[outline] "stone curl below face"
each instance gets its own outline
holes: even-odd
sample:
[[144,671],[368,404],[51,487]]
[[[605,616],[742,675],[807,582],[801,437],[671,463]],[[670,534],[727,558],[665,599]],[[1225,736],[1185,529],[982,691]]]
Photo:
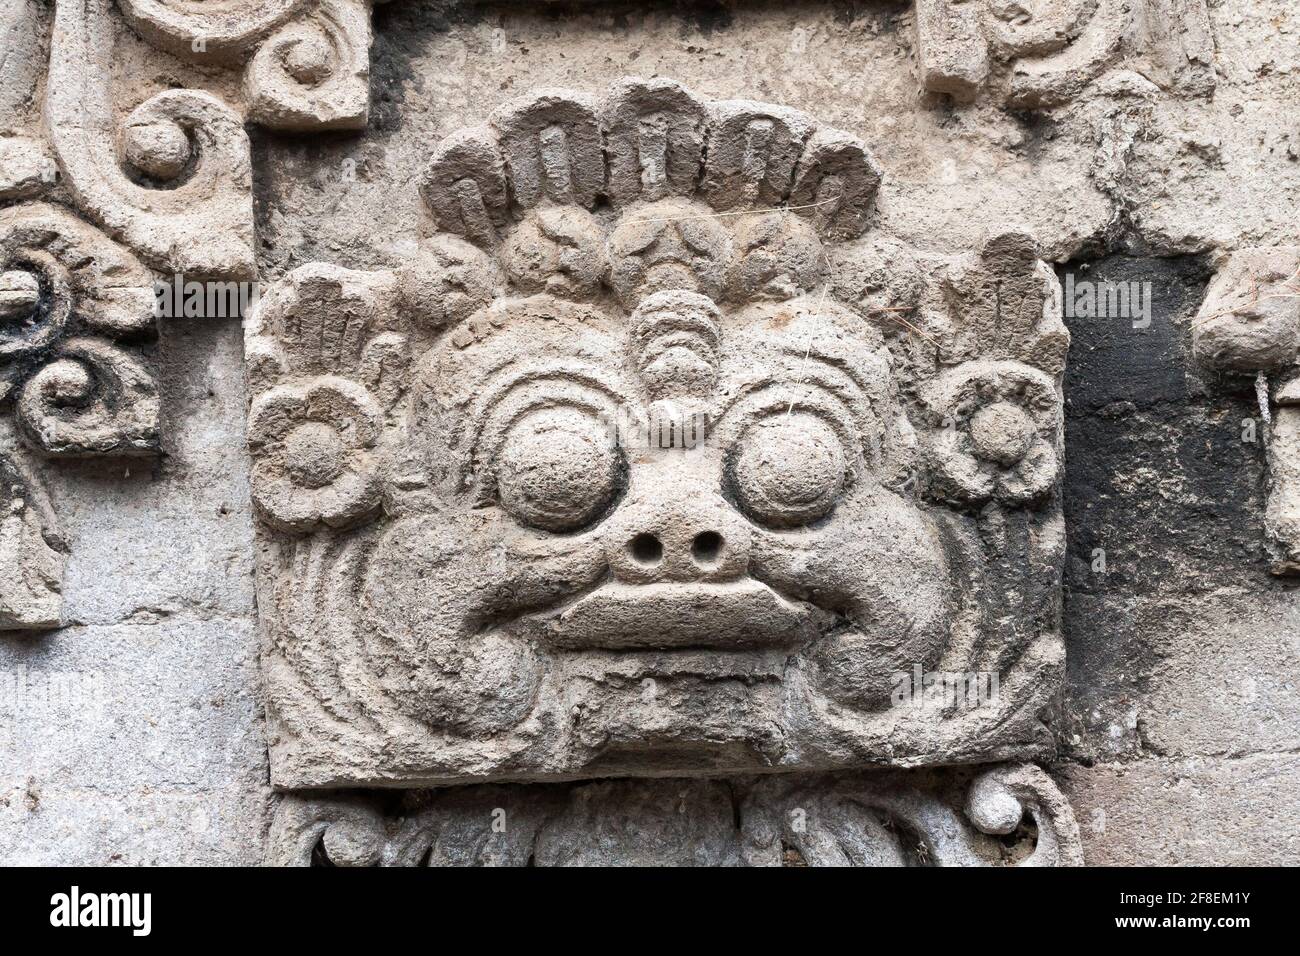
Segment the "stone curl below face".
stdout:
[[1068,803],[1049,777],[1033,765],[996,765],[986,769],[874,774],[794,775],[721,781],[704,779],[615,780],[508,788],[470,787],[419,794],[400,816],[386,811],[379,793],[284,795],[274,815],[267,863],[283,866],[606,866],[610,865],[815,866],[1075,866],[1083,864],[1078,824]]

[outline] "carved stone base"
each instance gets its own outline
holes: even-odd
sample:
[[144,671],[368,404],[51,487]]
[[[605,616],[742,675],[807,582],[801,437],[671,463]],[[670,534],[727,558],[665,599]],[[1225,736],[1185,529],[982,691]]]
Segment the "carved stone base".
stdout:
[[416,792],[359,791],[285,795],[279,805],[272,828],[268,863],[287,866],[564,865],[932,866],[1082,865],[1079,831],[1070,805],[1048,776],[1035,765],[814,776],[787,775],[729,780],[616,780],[554,785],[489,785]]

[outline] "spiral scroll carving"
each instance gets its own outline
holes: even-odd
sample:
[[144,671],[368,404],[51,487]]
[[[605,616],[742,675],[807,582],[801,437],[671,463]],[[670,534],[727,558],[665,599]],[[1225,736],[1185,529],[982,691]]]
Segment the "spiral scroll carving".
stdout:
[[111,96],[110,66],[113,44],[108,0],[58,0],[45,106],[45,122],[60,166],[81,208],[113,234],[139,251],[153,266],[177,272],[218,277],[250,277],[255,271],[249,144],[239,116],[214,96],[194,90],[169,90],[146,100],[130,114],[121,132],[116,127]]
[[0,210],[0,400],[13,400],[15,418],[26,441],[50,456],[144,455],[157,449],[159,405],[153,376],[141,358],[131,353],[134,345],[151,336],[153,328],[151,274],[130,252],[59,207],[36,204]]
[[311,5],[315,0],[211,0],[198,4],[184,0],[120,0],[119,5],[125,19],[144,37],[157,46],[179,56],[201,62],[236,61],[277,28]]

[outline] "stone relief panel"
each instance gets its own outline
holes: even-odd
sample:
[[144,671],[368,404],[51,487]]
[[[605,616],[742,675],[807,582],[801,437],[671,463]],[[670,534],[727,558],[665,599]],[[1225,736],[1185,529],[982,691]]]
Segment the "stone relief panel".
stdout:
[[1205,369],[1226,376],[1250,376],[1255,378],[1267,451],[1269,490],[1264,523],[1276,575],[1300,575],[1300,377],[1296,359],[1300,350],[1300,246],[1245,248],[1228,256],[1217,273],[1193,324],[1193,353]]
[[[247,327],[248,432],[261,546],[258,573],[274,784],[283,788],[395,785],[952,763],[1033,757],[1052,750],[1039,715],[1061,680],[1061,376],[1067,343],[1057,283],[1030,236],[1010,228],[955,261],[928,262],[869,228],[880,169],[863,143],[790,108],[746,101],[705,102],[671,81],[624,79],[602,97],[540,89],[435,147],[420,191],[436,229],[399,268],[371,273],[312,263],[271,286]],[[974,707],[947,692],[957,685],[993,690]]]
[[1213,42],[1205,0],[952,0],[916,0],[917,61],[921,84],[926,91],[946,94],[967,103],[986,91],[1012,108],[1050,108],[1074,98],[1108,73],[1116,84],[1181,91],[1193,95],[1205,95],[1214,89]]
[[1048,866],[1082,864],[1078,826],[1067,802],[1045,773],[1031,765],[1002,765],[979,771],[858,774],[835,777],[782,776],[726,781],[691,780],[607,781],[574,785],[476,786],[429,792],[286,796],[273,821],[269,862],[287,866],[573,866],[595,865],[786,866]]

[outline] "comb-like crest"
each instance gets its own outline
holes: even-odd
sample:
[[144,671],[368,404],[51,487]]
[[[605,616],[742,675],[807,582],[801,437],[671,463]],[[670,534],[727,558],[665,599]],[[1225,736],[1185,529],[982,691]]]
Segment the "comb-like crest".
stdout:
[[702,165],[708,114],[703,104],[691,93],[672,81],[624,79],[615,85],[606,99],[604,109],[609,199],[620,205],[639,199],[654,201],[673,195],[690,195],[697,185]]
[[513,203],[522,209],[529,209],[545,201],[591,207],[604,188],[604,160],[601,135],[594,102],[584,95],[558,90],[541,90],[502,108],[491,118],[492,125],[498,132],[509,175]]
[[728,213],[789,206],[813,223],[821,237],[837,242],[855,238],[867,230],[882,172],[863,142],[841,131],[817,127],[812,119],[792,108],[741,100],[706,103],[675,82],[665,79],[623,78],[599,102],[584,94],[561,90],[541,90],[497,110],[488,126],[456,130],[437,146],[422,178],[421,194],[439,231],[461,236],[483,248],[494,249],[502,233],[540,205],[565,205],[595,210],[602,198],[617,208],[669,200],[702,201],[714,210]]

